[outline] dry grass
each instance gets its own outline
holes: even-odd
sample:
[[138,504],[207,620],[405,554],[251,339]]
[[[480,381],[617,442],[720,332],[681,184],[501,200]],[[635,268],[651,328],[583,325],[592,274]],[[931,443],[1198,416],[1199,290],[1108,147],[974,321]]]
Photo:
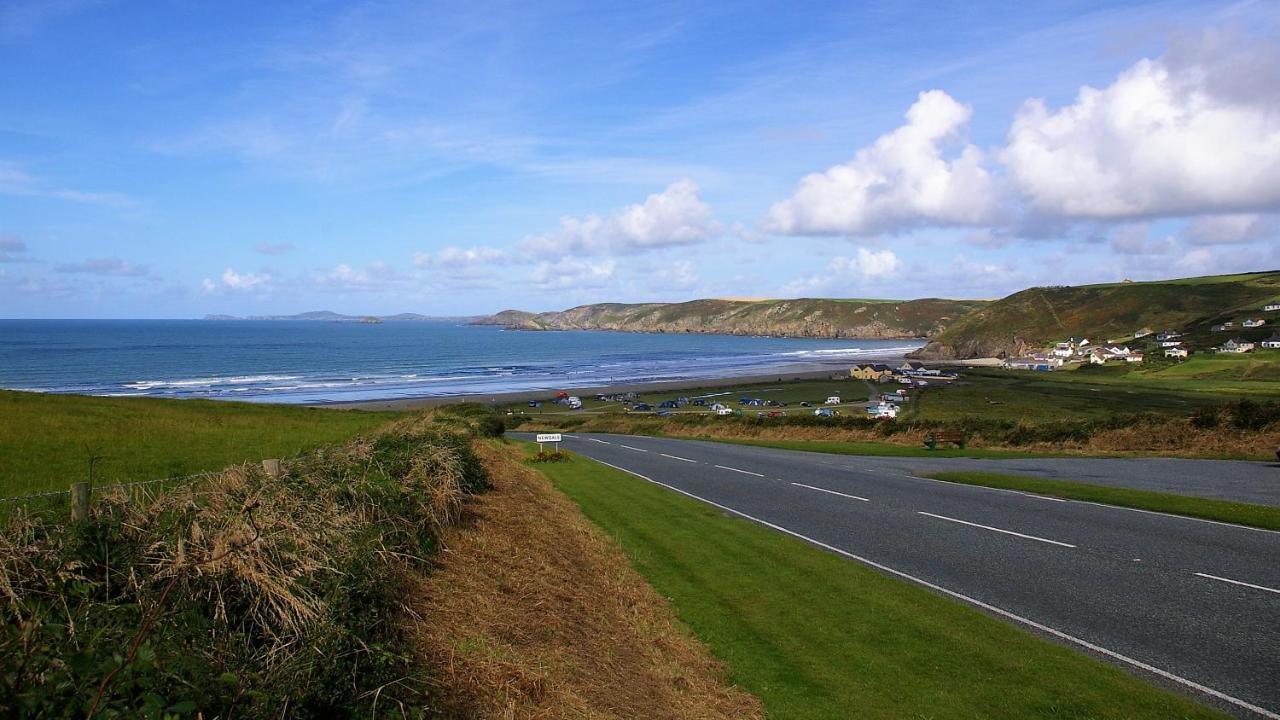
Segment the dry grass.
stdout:
[[630,566],[620,551],[542,476],[522,463],[517,449],[493,444],[481,451],[494,487],[468,504],[462,528],[447,531],[439,568],[423,580],[415,610],[423,619],[419,633],[426,664],[441,668],[433,681],[443,715],[482,718],[763,718],[758,699],[726,683],[724,670],[675,618],[669,605]]
[[[1193,458],[1198,457],[1270,458],[1280,445],[1280,426],[1273,425],[1260,431],[1244,431],[1229,427],[1195,428],[1188,419],[1175,418],[1159,421],[1149,421],[1115,429],[1099,429],[1086,440],[1043,441],[1010,443],[1000,438],[985,437],[980,431],[969,436],[969,448],[1041,453],[1093,455],[1106,454],[1127,454]],[[685,424],[645,418],[602,418],[594,418],[574,428],[574,432],[601,432],[627,434],[661,434],[665,436],[706,439],[841,443],[880,443],[916,449],[922,448],[930,428],[906,426],[889,436],[864,428],[778,425],[751,423]],[[524,422],[518,429],[523,432],[555,432],[561,430],[552,422]]]

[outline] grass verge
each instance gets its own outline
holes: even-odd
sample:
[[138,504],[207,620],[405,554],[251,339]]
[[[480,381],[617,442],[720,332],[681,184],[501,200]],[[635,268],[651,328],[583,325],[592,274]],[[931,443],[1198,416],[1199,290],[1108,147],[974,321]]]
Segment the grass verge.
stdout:
[[675,605],[679,617],[729,665],[733,681],[759,696],[771,718],[825,718],[855,715],[865,718],[1208,718],[1222,715],[1068,648],[1052,644],[957,603],[784,536],[616,470],[576,457],[571,462],[539,467],[591,519],[616,540],[638,570]]
[[954,457],[1020,459],[1067,456],[1067,454],[982,448],[946,449],[930,451],[925,448],[887,443],[850,441],[800,441],[706,437],[701,439],[724,443],[833,454],[898,457],[936,457],[941,458]]
[[1070,481],[982,472],[943,472],[929,475],[933,479],[958,483],[1016,490],[1075,500],[1087,501],[1237,524],[1280,531],[1280,508],[1268,506],[1159,492],[1104,486]]
[[89,456],[101,456],[94,469],[95,484],[148,480],[220,469],[230,464],[272,457],[287,457],[325,445],[344,441],[389,422],[397,414],[199,400],[170,400],[147,398],[111,398],[0,391],[0,496],[66,489],[71,481],[86,479]]

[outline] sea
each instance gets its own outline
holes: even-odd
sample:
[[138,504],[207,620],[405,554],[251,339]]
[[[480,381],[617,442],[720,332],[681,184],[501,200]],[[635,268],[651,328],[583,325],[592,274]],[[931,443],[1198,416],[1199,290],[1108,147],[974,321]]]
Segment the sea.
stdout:
[[657,334],[598,331],[509,331],[500,327],[467,325],[464,321],[406,321],[375,324],[312,321],[182,320],[0,320],[0,388],[53,393],[219,399],[261,402],[315,404],[580,388],[585,387],[768,374],[776,370],[844,368],[859,360],[898,358],[924,344],[914,340],[807,339],[691,334]]

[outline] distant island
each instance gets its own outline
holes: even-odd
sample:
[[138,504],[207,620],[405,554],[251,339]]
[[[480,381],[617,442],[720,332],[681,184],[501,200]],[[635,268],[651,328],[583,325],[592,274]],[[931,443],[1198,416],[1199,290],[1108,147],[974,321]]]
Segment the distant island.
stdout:
[[344,322],[370,324],[379,324],[385,322],[418,321],[447,321],[470,322],[475,320],[475,316],[431,316],[414,313],[402,313],[384,316],[368,315],[347,315],[329,311],[311,311],[292,315],[265,315],[237,316],[222,314],[209,314],[204,316],[203,320],[218,321],[248,320],[257,321],[307,321]]

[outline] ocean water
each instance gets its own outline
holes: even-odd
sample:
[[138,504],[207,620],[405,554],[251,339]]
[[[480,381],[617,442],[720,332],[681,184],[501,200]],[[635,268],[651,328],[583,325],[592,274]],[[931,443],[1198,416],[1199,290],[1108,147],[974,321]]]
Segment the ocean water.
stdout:
[[526,332],[447,321],[391,322],[374,325],[301,321],[0,320],[0,387],[47,392],[121,396],[228,399],[266,402],[315,403],[561,389],[599,385],[761,374],[786,366],[843,367],[861,359],[899,356],[924,344],[914,340],[826,340],[679,334],[640,334],[597,331]]

